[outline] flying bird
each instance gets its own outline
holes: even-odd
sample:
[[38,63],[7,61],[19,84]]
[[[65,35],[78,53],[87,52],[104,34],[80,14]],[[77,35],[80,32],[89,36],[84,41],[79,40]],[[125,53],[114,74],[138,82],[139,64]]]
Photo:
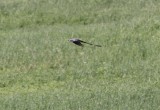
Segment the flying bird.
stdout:
[[99,47],[101,47],[101,45],[97,45],[83,41],[77,38],[71,38],[73,39],[69,39],[69,41],[79,46],[82,46],[83,48],[83,44],[81,43],[87,43],[85,44],[93,45]]

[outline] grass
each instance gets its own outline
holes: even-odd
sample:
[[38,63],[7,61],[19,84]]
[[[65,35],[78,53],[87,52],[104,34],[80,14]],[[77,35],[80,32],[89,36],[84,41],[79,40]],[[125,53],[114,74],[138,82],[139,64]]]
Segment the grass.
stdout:
[[[5,1],[0,1],[0,98],[0,109],[5,110],[62,110],[68,109],[75,110],[125,110],[156,110],[160,109],[160,66],[160,37],[159,39],[160,31],[159,10],[160,2],[157,0],[143,0],[139,1],[131,0],[74,0],[31,0],[7,0]],[[66,41],[72,37],[77,37],[89,42],[102,45],[101,48],[86,45],[83,49]]]

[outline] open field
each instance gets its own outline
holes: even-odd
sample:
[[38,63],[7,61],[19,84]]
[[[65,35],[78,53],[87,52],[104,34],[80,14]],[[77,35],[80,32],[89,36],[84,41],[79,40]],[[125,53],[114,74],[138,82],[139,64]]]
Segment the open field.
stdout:
[[[160,108],[160,1],[156,0],[3,0],[5,1],[0,0],[0,106],[1,110],[159,110]],[[102,45],[102,48],[86,45],[83,49],[69,42],[68,39],[73,37],[78,38],[93,43]]]

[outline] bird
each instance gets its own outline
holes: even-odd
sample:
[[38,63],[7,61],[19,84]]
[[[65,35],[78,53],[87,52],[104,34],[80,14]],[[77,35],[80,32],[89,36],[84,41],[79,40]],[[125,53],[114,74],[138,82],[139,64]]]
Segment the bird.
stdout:
[[77,38],[73,38],[69,39],[69,41],[79,46],[83,47],[84,45],[81,43],[87,43],[85,44],[93,45],[99,47],[101,47],[101,45],[97,45],[83,41]]

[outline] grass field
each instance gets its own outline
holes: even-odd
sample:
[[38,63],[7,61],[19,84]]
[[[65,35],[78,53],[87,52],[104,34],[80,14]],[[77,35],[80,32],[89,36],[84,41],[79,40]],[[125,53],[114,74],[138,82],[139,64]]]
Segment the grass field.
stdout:
[[[160,108],[160,1],[156,0],[3,0],[5,1],[0,0],[0,106],[1,110],[159,110]],[[74,37],[93,43],[102,45],[102,48],[86,45],[83,49],[69,42],[68,39]]]

